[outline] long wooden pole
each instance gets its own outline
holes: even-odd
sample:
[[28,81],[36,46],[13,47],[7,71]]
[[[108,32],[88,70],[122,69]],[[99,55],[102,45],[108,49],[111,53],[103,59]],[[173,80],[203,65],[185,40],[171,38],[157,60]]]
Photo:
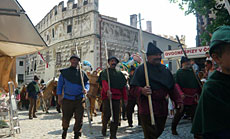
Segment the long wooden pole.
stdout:
[[[146,82],[146,86],[150,87],[148,73],[146,61],[146,56],[144,46],[142,35],[141,20],[141,14],[139,14],[139,19],[140,31],[139,29],[140,35],[140,39],[141,47],[142,55],[144,63],[145,78]],[[152,102],[151,95],[148,95],[149,110],[150,112],[151,120],[151,124],[154,125],[155,125],[154,113],[153,112]]]
[[[111,92],[110,80],[109,71],[109,66],[107,62],[105,63],[107,63],[106,66],[107,75],[108,81],[109,91]],[[112,93],[111,96],[109,98],[110,104],[110,108],[112,120],[110,121],[114,122],[113,110],[112,103]],[[108,61],[108,54],[107,47],[107,43],[105,40],[105,47],[106,61]]]
[[[83,93],[84,97],[85,95],[85,101],[87,114],[90,130],[91,135],[92,133],[92,129],[91,131],[92,127],[91,118],[89,107],[90,109],[90,103],[88,97],[88,96]],[[79,59],[79,67],[81,82],[82,86],[82,90],[85,90],[84,80],[82,72],[81,63]],[[78,57],[79,55],[78,50],[76,46],[76,50]]]

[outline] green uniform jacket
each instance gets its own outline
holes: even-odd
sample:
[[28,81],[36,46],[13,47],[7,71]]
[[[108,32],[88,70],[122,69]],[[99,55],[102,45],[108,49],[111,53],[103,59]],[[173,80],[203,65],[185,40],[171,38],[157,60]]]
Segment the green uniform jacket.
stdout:
[[227,75],[223,73],[216,71],[215,71],[204,85],[197,109],[194,118],[191,132],[195,134],[201,134],[219,131],[226,130],[230,129],[230,75]]

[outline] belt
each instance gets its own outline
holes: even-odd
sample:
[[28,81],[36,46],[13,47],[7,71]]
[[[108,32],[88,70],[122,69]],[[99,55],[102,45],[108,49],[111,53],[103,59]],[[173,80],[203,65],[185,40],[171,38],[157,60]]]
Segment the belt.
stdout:
[[66,93],[64,93],[64,95],[70,96],[74,96],[75,98],[75,100],[78,100],[84,97],[80,96],[83,94],[73,95]]

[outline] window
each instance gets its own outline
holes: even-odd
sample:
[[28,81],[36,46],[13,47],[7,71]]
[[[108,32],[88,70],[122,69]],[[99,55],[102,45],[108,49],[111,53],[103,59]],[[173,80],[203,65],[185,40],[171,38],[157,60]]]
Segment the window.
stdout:
[[171,45],[168,45],[168,50],[172,50]]
[[83,5],[87,5],[88,4],[88,0],[84,0]]
[[23,66],[23,61],[19,61],[19,66]]
[[153,43],[156,47],[157,46],[157,42],[154,40],[153,39]]
[[27,75],[29,75],[29,67],[27,67]]
[[57,15],[57,8],[55,8],[55,15]]
[[73,32],[72,31],[72,25],[68,25],[67,28],[67,33]]
[[53,39],[55,35],[54,33],[54,29],[52,29],[52,35]]
[[57,52],[56,55],[56,63],[57,65],[61,64],[61,52]]
[[47,35],[47,42],[49,39],[49,35]]
[[33,71],[34,67],[33,69],[34,65],[34,58],[31,62],[30,72],[31,71]]
[[36,65],[37,61],[38,60],[35,60],[34,65],[34,71],[36,71],[36,69],[37,63]]
[[168,67],[171,72],[172,70],[172,61],[169,61],[169,67]]
[[48,64],[50,60],[49,53],[50,52],[46,52],[46,60],[45,60]]
[[18,74],[18,83],[20,84],[24,82],[24,74]]

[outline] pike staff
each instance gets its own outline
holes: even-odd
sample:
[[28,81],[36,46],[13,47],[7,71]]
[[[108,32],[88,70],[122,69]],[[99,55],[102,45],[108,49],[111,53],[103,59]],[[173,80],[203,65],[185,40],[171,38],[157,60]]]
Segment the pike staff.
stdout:
[[[107,62],[106,67],[107,75],[109,90],[110,93],[111,91],[110,81],[109,70],[109,66]],[[112,95],[111,93],[109,98],[110,104],[110,108],[112,120],[113,123],[114,121],[113,113],[112,100]],[[105,47],[106,61],[108,61],[108,54],[107,47],[107,43],[105,40]]]
[[[92,129],[91,131],[92,126],[91,119],[90,110],[89,112],[90,103],[88,97],[88,96],[83,93],[83,94],[85,97],[85,102],[87,114],[88,120],[89,122],[90,132],[92,135]],[[81,82],[82,86],[82,90],[85,90],[84,80],[82,72],[81,63],[79,59],[79,67]],[[76,50],[78,57],[79,55],[77,47],[76,46]]]
[[[150,86],[149,80],[147,67],[146,60],[146,55],[145,51],[144,46],[142,35],[141,20],[141,14],[139,14],[139,19],[140,31],[139,29],[140,34],[141,50],[144,64],[144,68],[145,76],[146,86],[150,87],[148,86]],[[152,100],[151,95],[148,95],[149,110],[150,112],[151,120],[151,124],[154,125],[155,125],[154,112],[153,114]]]

